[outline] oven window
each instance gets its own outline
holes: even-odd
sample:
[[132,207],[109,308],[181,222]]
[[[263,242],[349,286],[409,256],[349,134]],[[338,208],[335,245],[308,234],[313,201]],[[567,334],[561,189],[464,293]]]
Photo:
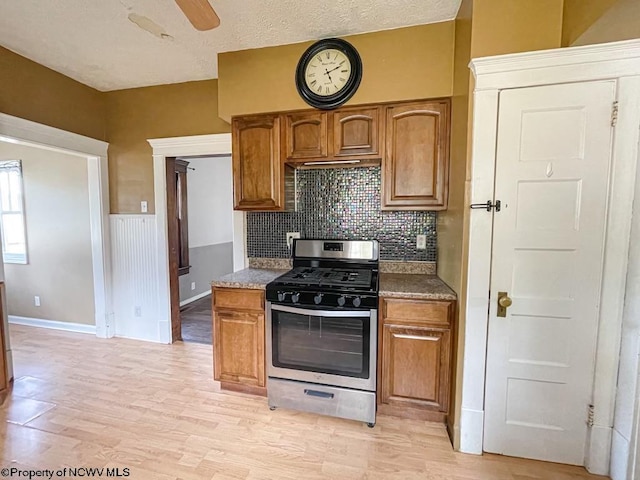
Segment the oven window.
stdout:
[[328,317],[291,313],[272,310],[272,364],[277,367],[361,378],[369,378],[370,317],[365,317],[344,317]]

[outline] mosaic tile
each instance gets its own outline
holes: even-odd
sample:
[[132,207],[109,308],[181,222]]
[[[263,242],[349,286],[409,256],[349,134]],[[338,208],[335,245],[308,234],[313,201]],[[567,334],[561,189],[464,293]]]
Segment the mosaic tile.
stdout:
[[[286,241],[286,232],[300,232],[302,238],[337,239],[377,239],[380,243],[381,260],[436,262],[436,212],[400,211],[382,211],[380,207],[381,169],[377,167],[297,170],[296,174],[297,200],[297,212],[249,212],[247,216],[247,252],[249,257],[286,258],[290,256]],[[427,249],[417,250],[415,244],[418,233],[427,236]]]

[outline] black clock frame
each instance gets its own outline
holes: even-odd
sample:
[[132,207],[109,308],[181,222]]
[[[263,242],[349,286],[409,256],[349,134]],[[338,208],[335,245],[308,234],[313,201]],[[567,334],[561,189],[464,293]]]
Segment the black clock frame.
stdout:
[[[298,92],[304,101],[313,107],[320,109],[327,110],[335,109],[343,104],[353,96],[359,87],[362,77],[363,70],[360,56],[356,49],[348,42],[344,40],[336,38],[330,38],[317,41],[306,50],[301,57],[298,63],[296,71],[295,81]],[[305,79],[306,66],[317,53],[327,49],[335,49],[341,51],[351,61],[351,75],[344,87],[337,93],[333,95],[325,96],[318,95],[307,86]]]

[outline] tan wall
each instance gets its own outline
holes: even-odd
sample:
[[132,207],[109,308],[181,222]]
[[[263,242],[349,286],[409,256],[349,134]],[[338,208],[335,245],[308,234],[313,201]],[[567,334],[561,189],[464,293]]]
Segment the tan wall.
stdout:
[[[28,265],[5,264],[5,273],[9,314],[50,320],[95,325],[89,209],[87,159],[39,149],[0,142],[0,160],[17,159],[22,160],[24,183]],[[40,296],[41,307],[34,307],[34,295]]]
[[201,81],[107,92],[107,121],[109,145],[109,172],[111,213],[140,213],[140,201],[147,200],[150,213],[154,213],[153,171],[152,150],[146,139],[230,132],[230,125],[218,118],[218,80]]
[[611,7],[574,41],[571,44],[572,46],[602,43],[640,38],[640,0],[619,0]]
[[[357,92],[348,103],[353,105],[388,101],[451,96],[452,87],[454,31],[454,21],[446,22],[343,37],[359,51],[363,64],[363,79]],[[310,108],[298,95],[294,80],[296,67],[299,59],[311,42],[225,53],[218,55],[219,73],[219,117],[229,121],[232,115]]]
[[0,112],[101,140],[106,140],[106,107],[104,94],[96,90],[1,47],[0,48]]
[[[562,46],[570,46],[585,32],[608,10],[620,0],[564,0],[563,15],[562,42]],[[637,0],[630,0],[631,3],[637,3]],[[624,19],[628,21],[633,19]]]
[[[437,274],[459,294],[462,290],[462,265],[465,189],[467,157],[467,148],[469,101],[469,86],[470,72],[468,66],[470,59],[473,0],[463,0],[455,22],[455,42],[450,158],[449,202],[447,211],[438,212],[438,253]],[[450,432],[453,436],[455,449],[459,448],[458,434],[456,430],[457,420],[455,413],[448,418]],[[456,384],[456,379],[462,377],[456,368],[452,382]],[[461,336],[459,330],[456,337]]]
[[[459,306],[466,304],[469,222],[468,196],[472,173],[470,169],[474,80],[466,66],[470,58],[560,47],[562,22],[562,0],[464,0],[456,22],[456,43],[455,50],[450,183],[450,197],[448,211],[439,213],[438,224],[438,275],[454,289],[458,295]],[[449,422],[455,448],[459,447],[459,423],[462,400],[462,373],[464,349],[465,310],[459,307],[458,318],[456,368],[454,375],[455,389],[453,417]]]
[[540,50],[559,47],[561,42],[563,10],[563,0],[474,0],[473,15],[471,57],[475,58],[485,56]]

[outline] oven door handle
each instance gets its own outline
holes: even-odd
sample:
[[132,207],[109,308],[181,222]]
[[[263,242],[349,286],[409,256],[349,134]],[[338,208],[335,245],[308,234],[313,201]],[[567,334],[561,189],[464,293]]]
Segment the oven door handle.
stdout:
[[331,310],[316,310],[285,306],[271,304],[271,310],[304,315],[328,317],[370,317],[371,315],[370,311],[353,311]]

